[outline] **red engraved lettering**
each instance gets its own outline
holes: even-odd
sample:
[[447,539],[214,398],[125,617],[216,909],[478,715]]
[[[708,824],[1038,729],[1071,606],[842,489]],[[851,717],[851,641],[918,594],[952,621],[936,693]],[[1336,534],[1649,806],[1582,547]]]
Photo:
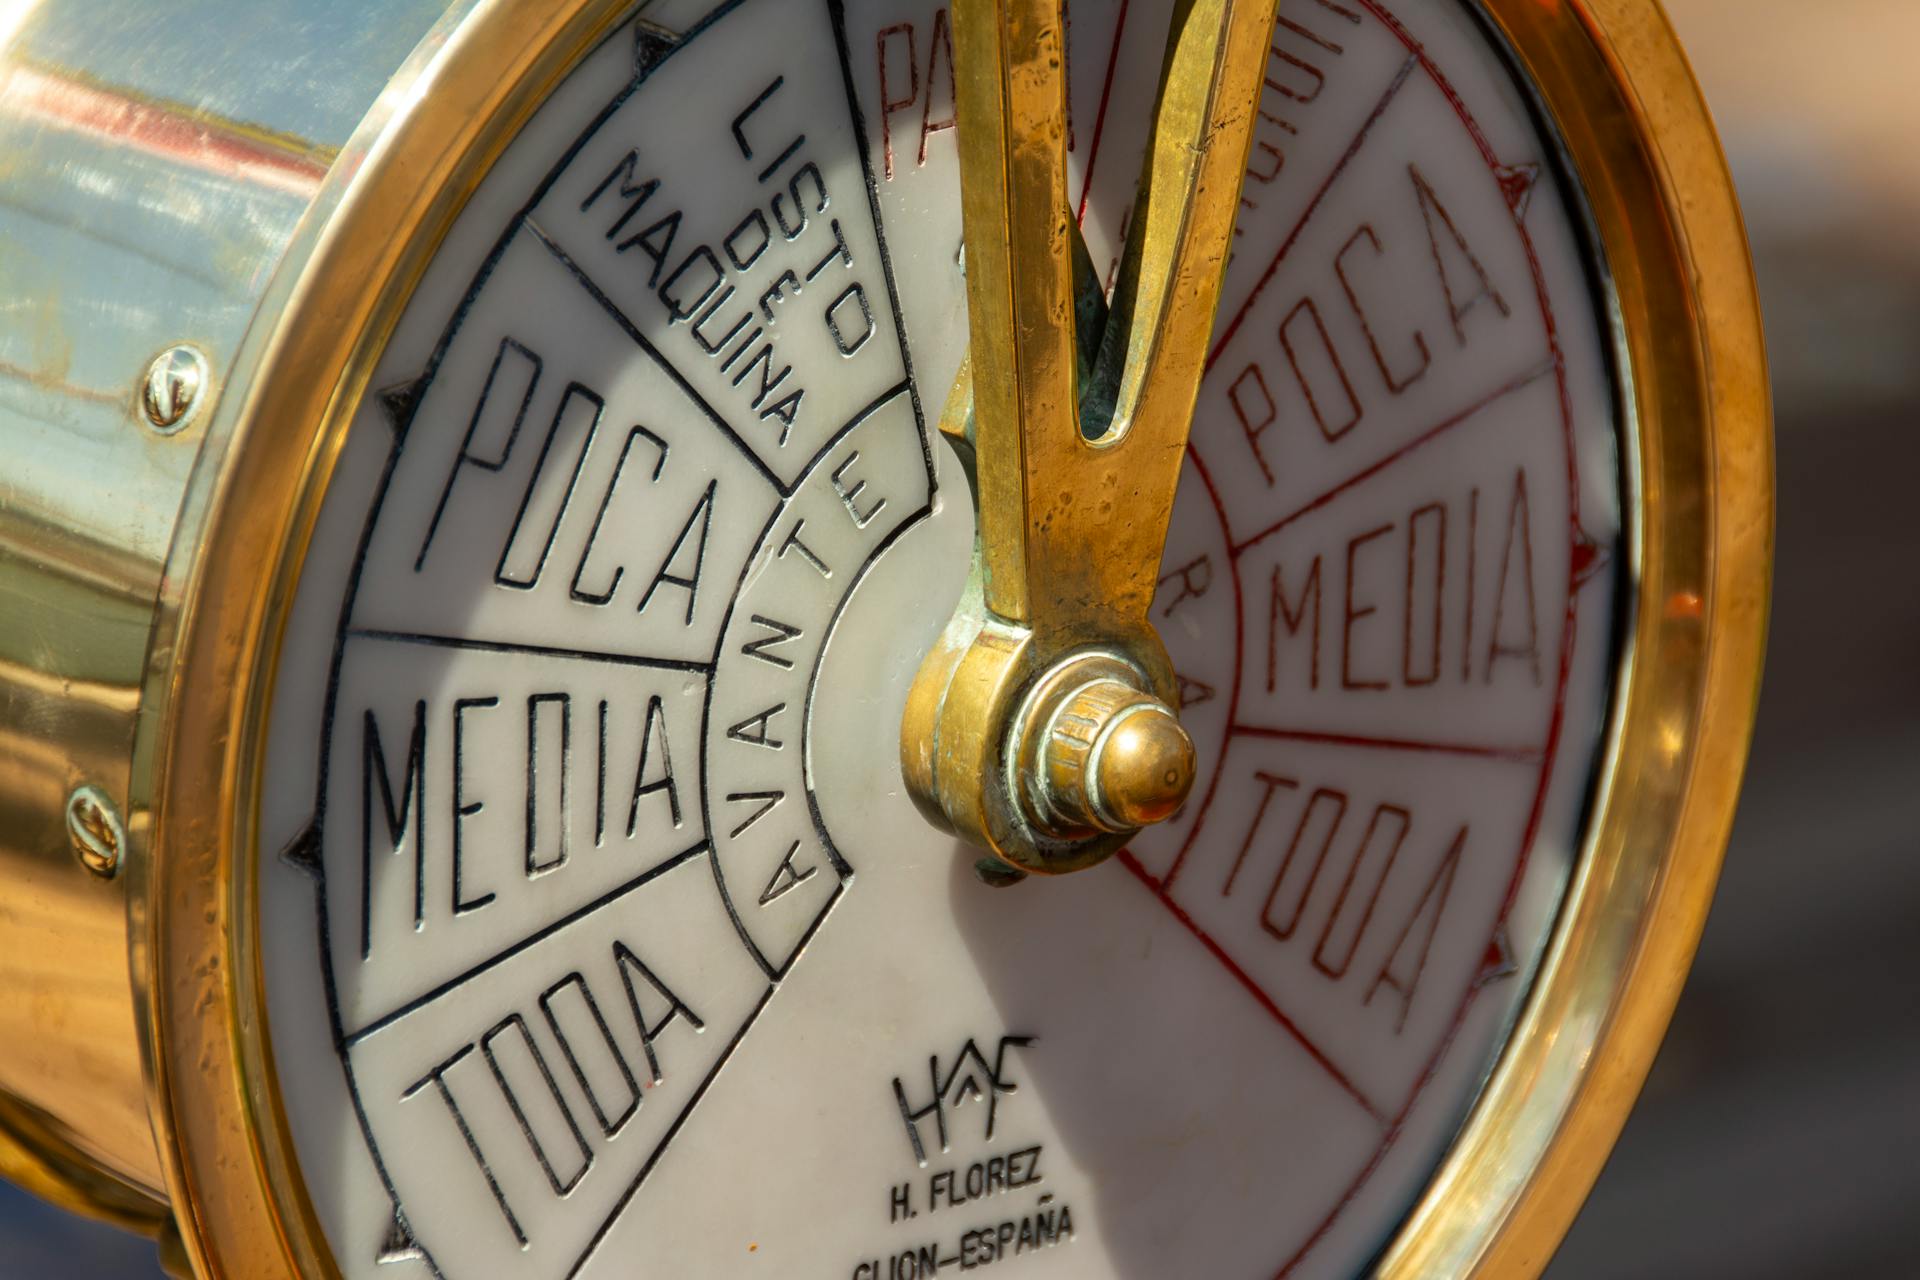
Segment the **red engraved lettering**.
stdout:
[[[953,52],[949,27],[948,9],[943,7],[935,11],[930,42],[925,103],[923,110],[917,163],[924,166],[928,157],[928,142],[931,134],[953,129],[956,123],[955,101],[956,97],[953,75]],[[934,101],[940,85],[941,54],[944,49],[946,73],[945,81],[947,110],[945,115],[937,120],[933,118]]]
[[[1315,791],[1302,815],[1262,908],[1260,923],[1269,934],[1282,941],[1289,940],[1297,928],[1345,815],[1348,799],[1345,793],[1323,788]],[[1322,811],[1329,812],[1325,836],[1310,866],[1303,864],[1296,870],[1296,856],[1316,817]],[[1275,919],[1275,904],[1283,899],[1287,899],[1284,919]]]
[[1213,578],[1213,566],[1210,555],[1204,554],[1194,560],[1159,579],[1157,587],[1163,588],[1177,580],[1180,584],[1179,591],[1160,613],[1163,618],[1170,617],[1182,603],[1201,598],[1210,588]]
[[[1263,109],[1259,113],[1261,123],[1258,127],[1252,145],[1246,179],[1268,185],[1278,178],[1284,167],[1285,155],[1280,146],[1263,136],[1269,126],[1288,136],[1297,136],[1297,127]],[[1243,200],[1243,204],[1251,203]]]
[[1362,1002],[1370,1007],[1374,997],[1384,986],[1400,998],[1400,1008],[1396,1024],[1396,1035],[1404,1029],[1455,879],[1468,831],[1464,824],[1436,869],[1401,930]]
[[1324,72],[1313,64],[1276,46],[1270,48],[1270,67],[1264,82],[1266,87],[1291,100],[1305,105],[1317,99],[1324,88],[1326,80]]
[[[1502,659],[1524,659],[1528,661],[1534,685],[1538,688],[1543,681],[1536,600],[1533,582],[1534,566],[1529,505],[1525,470],[1517,470],[1502,558],[1502,565],[1495,596],[1495,608],[1486,663],[1485,683],[1492,684],[1496,663]],[[1522,562],[1519,578],[1524,598],[1524,609],[1514,611],[1524,616],[1524,635],[1514,640],[1507,639],[1508,604],[1516,543],[1520,549]]]
[[[1414,511],[1408,523],[1402,677],[1409,687],[1423,687],[1436,683],[1440,678],[1446,566],[1447,512],[1445,505],[1433,502]],[[1431,562],[1422,573],[1421,551],[1423,519],[1434,526],[1424,540],[1431,549]],[[1430,634],[1430,649],[1424,669],[1415,668],[1420,639]],[[1417,621],[1431,620],[1431,626],[1416,626]]]
[[[1316,947],[1311,963],[1326,977],[1336,980],[1344,977],[1362,941],[1410,825],[1410,812],[1395,805],[1381,805],[1376,809],[1355,852]],[[1347,909],[1350,899],[1358,908],[1357,915]]]
[[1215,700],[1218,691],[1212,686],[1176,673],[1178,706],[1181,711]]
[[[1359,422],[1362,412],[1347,374],[1333,346],[1317,307],[1311,298],[1305,298],[1289,313],[1280,329],[1280,339],[1297,382],[1305,396],[1315,421],[1326,440],[1333,442],[1341,438]],[[1347,403],[1345,420],[1336,424],[1329,421],[1322,407],[1321,399],[1334,391],[1336,382]],[[1307,347],[1309,373],[1303,366],[1296,338],[1308,337],[1312,345]],[[1303,319],[1311,323],[1312,335],[1304,334]],[[1316,396],[1315,383],[1321,393]]]
[[[918,101],[920,85],[919,72],[914,50],[913,27],[911,23],[901,23],[881,29],[876,35],[876,51],[881,103],[881,123],[883,139],[883,170],[885,179],[890,181],[894,176],[894,153],[891,132],[891,115]],[[889,74],[889,40],[896,36],[904,36],[908,83],[905,96],[893,96]]]
[[1342,687],[1349,690],[1385,690],[1389,683],[1383,679],[1356,678],[1353,669],[1352,643],[1356,623],[1379,612],[1373,604],[1355,608],[1354,591],[1358,556],[1361,548],[1390,534],[1394,526],[1389,524],[1368,531],[1349,541],[1346,554],[1346,574],[1342,648]]
[[[1511,316],[1511,309],[1437,194],[1417,166],[1408,166],[1429,239],[1433,259],[1458,341],[1463,347],[1467,340],[1464,325],[1466,318],[1484,302],[1491,301],[1503,318]],[[1462,292],[1456,285],[1464,285],[1464,278],[1470,274],[1472,278],[1471,292]]]
[[[1371,249],[1374,259],[1383,258],[1384,252],[1377,234],[1371,225],[1363,224],[1346,243],[1335,258],[1335,270],[1354,314],[1360,325],[1374,360],[1390,392],[1397,396],[1425,376],[1431,365],[1431,354],[1423,334],[1416,328],[1411,335],[1412,344],[1417,354],[1417,365],[1397,374],[1392,368],[1366,312],[1349,272],[1346,259],[1364,240]],[[1415,362],[1410,358],[1406,364],[1411,365]]]
[[1289,637],[1297,635],[1307,616],[1310,593],[1311,597],[1312,624],[1308,634],[1310,649],[1310,675],[1309,688],[1317,690],[1320,676],[1319,647],[1321,608],[1321,558],[1316,556],[1300,589],[1297,602],[1289,606],[1283,588],[1283,566],[1275,565],[1271,579],[1270,622],[1267,670],[1267,692],[1277,692],[1279,631],[1283,622]]
[[1278,789],[1297,790],[1298,781],[1273,775],[1260,771],[1255,771],[1254,778],[1266,785],[1246,836],[1221,890],[1222,897],[1229,896],[1239,873],[1250,852],[1253,842],[1260,829],[1273,796]]
[[[1273,485],[1274,476],[1261,450],[1259,438],[1273,423],[1277,416],[1277,407],[1258,364],[1249,364],[1229,387],[1228,396],[1258,465],[1268,485]],[[1249,413],[1248,396],[1258,394],[1261,407]]]

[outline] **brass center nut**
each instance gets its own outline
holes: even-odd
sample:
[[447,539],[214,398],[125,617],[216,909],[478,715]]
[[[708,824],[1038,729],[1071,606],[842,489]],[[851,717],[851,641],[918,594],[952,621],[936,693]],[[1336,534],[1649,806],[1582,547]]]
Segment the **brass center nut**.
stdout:
[[1154,696],[1121,679],[1098,678],[1070,692],[1042,729],[1039,776],[1049,814],[1033,814],[1037,824],[1063,836],[1091,829],[1116,834],[1131,833],[1172,816],[1186,800],[1194,782],[1196,766],[1194,746],[1172,710]]

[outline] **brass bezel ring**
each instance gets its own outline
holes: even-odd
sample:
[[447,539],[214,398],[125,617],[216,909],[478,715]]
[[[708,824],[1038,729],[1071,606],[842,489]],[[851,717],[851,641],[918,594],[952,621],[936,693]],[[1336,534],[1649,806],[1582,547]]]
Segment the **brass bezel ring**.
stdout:
[[1381,1277],[1535,1276],[1547,1265],[1602,1168],[1651,1066],[1698,944],[1729,835],[1754,721],[1765,643],[1773,538],[1773,463],[1770,395],[1755,278],[1734,188],[1705,103],[1669,21],[1656,0],[1481,0],[1556,130],[1584,195],[1610,280],[1639,492],[1628,522],[1635,590],[1623,679],[1616,683],[1609,747],[1583,848],[1544,960],[1500,1059],[1438,1171],[1377,1266]]
[[[1757,301],[1733,189],[1703,103],[1663,13],[1647,0],[1483,0],[1555,122],[1588,200],[1613,284],[1641,471],[1634,537],[1638,597],[1607,767],[1585,851],[1542,968],[1500,1062],[1423,1197],[1379,1264],[1384,1275],[1535,1274],[1545,1265],[1605,1158],[1652,1060],[1703,925],[1750,737],[1764,638],[1772,528],[1770,415]],[[204,1275],[271,1280],[340,1274],[304,1189],[277,1086],[265,1020],[253,858],[272,677],[300,566],[347,425],[382,349],[433,251],[492,162],[560,79],[632,8],[629,0],[462,0],[443,18],[354,136],[306,220],[219,407],[179,525],[151,657],[136,776],[151,779],[130,804],[129,925],[156,1139],[187,1254]]]

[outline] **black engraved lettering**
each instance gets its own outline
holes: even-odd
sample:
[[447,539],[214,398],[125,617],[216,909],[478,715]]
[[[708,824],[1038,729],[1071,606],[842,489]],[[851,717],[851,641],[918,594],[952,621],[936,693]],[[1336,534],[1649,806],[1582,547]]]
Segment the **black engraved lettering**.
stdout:
[[[722,242],[728,258],[736,270],[747,271],[762,256],[771,243],[772,232],[762,211],[757,208],[751,210]],[[744,238],[757,237],[757,243],[743,253],[739,246]]]
[[[747,138],[745,128],[747,121],[761,109],[784,85],[784,74],[774,78],[732,122],[732,132],[743,158],[751,160],[755,157],[755,149]],[[800,134],[769,164],[757,176],[759,182],[764,183],[805,143],[805,134]]]
[[830,228],[835,242],[833,247],[807,272],[806,279],[809,284],[831,266],[836,259],[842,262],[846,267],[851,268],[854,261],[839,219],[830,219]]
[[[626,827],[626,835],[631,839],[638,831],[640,804],[647,796],[665,791],[671,823],[676,830],[682,825],[682,812],[671,758],[663,700],[658,694],[650,696],[647,706]],[[649,763],[657,765],[657,775],[649,777]]]
[[639,159],[638,150],[629,150],[607,175],[580,204],[580,212],[586,213],[611,186],[618,182],[617,199],[628,201],[626,206],[604,234],[605,239],[612,240],[640,210],[660,186],[659,179],[649,178],[636,185],[635,180]]
[[[594,1156],[525,1020],[515,1012],[488,1030],[480,1040],[483,1057],[556,1197],[570,1194],[590,1169]],[[580,1167],[565,1177],[556,1169],[550,1148],[562,1139],[552,1124],[557,1117],[580,1152]],[[544,1097],[528,1078],[523,1066],[530,1061],[545,1088]],[[509,1079],[510,1072],[519,1078],[519,1086]]]
[[[872,338],[877,326],[868,298],[860,282],[854,280],[825,310],[824,319],[839,351],[845,358],[851,358]],[[843,323],[849,302],[856,303],[862,326],[858,337],[849,340]]]
[[[709,246],[701,245],[693,250],[658,288],[656,295],[669,312],[669,324],[677,324],[692,318],[706,307],[708,302],[722,286],[725,278],[724,270]],[[692,290],[681,287],[681,278],[697,264],[702,264],[712,275],[698,297],[689,304],[686,300]]]
[[[568,385],[542,446],[495,570],[494,582],[507,588],[530,589],[537,584],[556,537],[604,411],[604,398],[577,382]],[[581,440],[563,487],[542,493],[541,479],[556,442],[564,435],[578,434]],[[535,546],[521,547],[521,530],[527,526],[531,511],[533,528],[546,530]]]
[[603,847],[606,831],[608,762],[609,752],[609,716],[610,704],[605,698],[598,701],[597,716],[597,740],[598,744],[595,797],[595,848]]
[[[604,1137],[614,1138],[640,1108],[643,1092],[582,974],[574,971],[542,994],[539,1002],[544,1017]],[[625,1088],[624,1102],[619,1100],[619,1088]]]
[[616,252],[622,254],[637,247],[653,264],[647,278],[647,288],[659,287],[661,273],[670,257],[683,217],[679,210],[673,210],[616,245]]
[[783,270],[770,286],[760,295],[758,306],[767,323],[775,323],[774,304],[783,302],[789,289],[796,295],[801,291],[801,284],[797,276],[790,270]]
[[[640,1032],[652,1082],[657,1085],[665,1079],[655,1044],[669,1026],[682,1017],[696,1034],[704,1030],[704,1021],[623,943],[615,942],[613,951],[616,967],[620,973],[632,1016]],[[664,1004],[658,1017],[649,1017],[647,1004]]]
[[412,827],[415,929],[424,925],[425,769],[426,702],[416,701],[405,762],[405,773],[397,790],[393,785],[374,710],[368,708],[363,715],[362,786],[363,831],[361,924],[363,960],[370,956],[373,855],[374,788],[377,781],[387,835],[386,850],[396,856],[408,847],[408,827]]
[[697,344],[709,356],[717,355],[743,331],[752,319],[751,312],[743,312],[735,321],[732,328],[717,339],[710,338],[705,329],[715,315],[736,293],[735,287],[728,284],[695,320],[690,330]]
[[804,633],[801,629],[755,613],[750,619],[751,624],[767,629],[771,634],[743,643],[741,652],[783,670],[794,670],[794,662],[770,650],[775,647],[802,637]]
[[496,696],[456,699],[453,709],[452,794],[452,881],[451,894],[453,914],[457,917],[479,909],[493,901],[496,895],[489,891],[471,899],[463,898],[464,843],[463,836],[463,820],[485,809],[485,802],[478,800],[468,802],[465,798],[465,718],[468,712],[496,708],[500,702]]
[[508,337],[502,339],[472,415],[462,445],[449,471],[413,566],[417,574],[422,568],[462,468],[469,465],[495,474],[503,468],[519,433],[543,367],[541,357],[515,339]]
[[825,562],[800,539],[800,534],[804,526],[804,519],[796,519],[794,526],[776,554],[777,558],[784,559],[789,550],[794,550],[825,579],[832,579],[832,571]]
[[638,441],[646,440],[657,452],[649,479],[653,483],[659,480],[668,456],[668,447],[665,441],[637,424],[629,430],[575,568],[570,586],[570,597],[577,602],[600,606],[610,604],[625,574],[624,564],[614,564],[603,589],[596,591],[583,586],[604,523],[616,500],[625,492],[622,488],[628,462]]
[[445,1105],[478,1169],[484,1178],[506,1222],[519,1245],[524,1248],[529,1244],[528,1238],[511,1208],[493,1171],[446,1080],[447,1073],[473,1051],[474,1046],[468,1043],[402,1092],[401,1101],[407,1101],[429,1084],[433,1086]]
[[819,867],[811,864],[804,869],[795,869],[794,860],[800,849],[800,841],[794,840],[758,897],[758,906],[766,907],[816,874]]
[[860,457],[859,451],[855,450],[849,453],[830,474],[831,485],[846,507],[856,527],[864,529],[887,504],[884,498],[875,499],[864,511],[858,506],[858,498],[868,485],[864,479],[855,479],[849,487],[845,474],[856,465]]
[[[710,480],[636,608],[636,612],[644,612],[658,590],[664,585],[684,590],[686,594],[683,625],[692,626],[712,519],[712,512],[717,486],[716,480]],[[681,566],[682,553],[691,546],[691,567]]]
[[770,791],[738,792],[729,793],[725,799],[730,803],[758,803],[758,807],[734,828],[729,833],[729,838],[736,839],[785,799],[785,793],[782,789]]
[[1034,1036],[1003,1036],[990,1063],[975,1041],[970,1038],[956,1055],[950,1068],[943,1072],[938,1054],[929,1058],[928,1069],[931,1098],[917,1109],[909,1103],[902,1078],[895,1077],[892,1083],[896,1102],[916,1161],[924,1168],[928,1161],[928,1152],[919,1123],[929,1116],[934,1118],[940,1152],[950,1149],[948,1111],[964,1103],[986,1103],[982,1111],[983,1135],[986,1142],[994,1138],[998,1103],[1002,1097],[1019,1090],[1006,1068],[1009,1048],[1026,1048],[1034,1043]]
[[728,728],[727,737],[732,740],[773,750],[783,750],[784,742],[772,736],[770,727],[773,719],[787,708],[785,703],[780,703],[764,711],[746,718]]
[[[529,696],[527,704],[527,767],[525,842],[525,867],[527,878],[532,879],[563,867],[569,855],[571,816],[570,790],[572,735],[571,697],[563,692]],[[543,814],[553,847],[549,856],[542,856]],[[544,766],[541,748],[547,746]]]

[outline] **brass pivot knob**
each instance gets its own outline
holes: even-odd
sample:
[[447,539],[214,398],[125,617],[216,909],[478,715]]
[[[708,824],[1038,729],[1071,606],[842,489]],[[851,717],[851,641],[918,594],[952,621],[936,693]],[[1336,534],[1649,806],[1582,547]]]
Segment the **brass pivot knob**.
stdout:
[[1043,808],[1041,825],[1064,837],[1090,830],[1118,834],[1131,833],[1171,817],[1185,801],[1195,780],[1195,747],[1172,709],[1155,697],[1120,679],[1098,678],[1070,691],[1046,723],[1040,755]]

